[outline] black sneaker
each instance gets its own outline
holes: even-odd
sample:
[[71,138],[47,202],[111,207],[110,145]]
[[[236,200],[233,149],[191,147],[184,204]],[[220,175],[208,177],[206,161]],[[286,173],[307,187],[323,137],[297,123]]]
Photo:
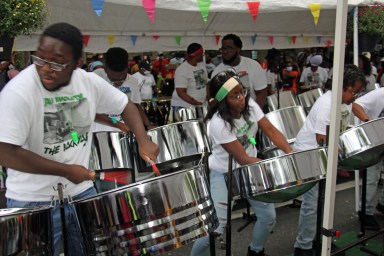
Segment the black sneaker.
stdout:
[[313,254],[314,256],[313,249],[307,249],[295,248],[294,252],[294,256],[313,256]]
[[379,202],[376,207],[377,210],[383,214],[384,214],[384,205],[381,205]]
[[258,252],[258,253],[250,249],[250,247],[248,247],[248,251],[247,256],[268,256],[268,255],[264,253],[264,248],[262,251]]
[[364,225],[365,229],[370,230],[377,231],[381,229],[380,225],[378,224],[373,215],[367,215],[363,216],[360,211],[358,212],[359,218],[360,222],[364,216]]

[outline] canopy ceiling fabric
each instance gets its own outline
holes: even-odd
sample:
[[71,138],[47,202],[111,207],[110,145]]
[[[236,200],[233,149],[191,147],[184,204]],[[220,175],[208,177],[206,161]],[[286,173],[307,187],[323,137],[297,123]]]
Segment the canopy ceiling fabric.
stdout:
[[[287,0],[261,0],[257,18],[255,23],[245,0],[211,0],[207,22],[204,22],[196,0],[156,0],[154,20],[153,24],[142,5],[142,0],[105,0],[101,16],[96,15],[90,0],[47,0],[49,12],[48,24],[59,22],[68,22],[78,27],[84,35],[89,35],[89,41],[85,48],[86,52],[105,52],[109,47],[116,46],[123,47],[130,52],[157,51],[185,50],[190,43],[195,42],[201,43],[205,48],[217,50],[220,44],[217,39],[229,33],[235,33],[241,37],[244,45],[243,49],[296,48],[331,45],[334,39],[336,8],[336,0],[318,0],[314,1],[306,0],[297,1]],[[31,36],[20,36],[16,38],[14,50],[36,50],[38,38],[41,31]],[[320,17],[316,26],[308,5],[314,2],[321,5]],[[363,3],[362,0],[350,0],[348,5],[353,6]],[[174,38],[178,37],[179,41]]]

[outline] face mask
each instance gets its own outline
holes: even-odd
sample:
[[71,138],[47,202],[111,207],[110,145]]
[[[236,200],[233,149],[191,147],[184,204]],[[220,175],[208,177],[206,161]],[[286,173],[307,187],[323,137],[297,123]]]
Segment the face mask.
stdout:
[[288,66],[287,69],[287,71],[291,72],[293,68],[292,66]]
[[144,75],[149,75],[151,72],[147,70],[145,70],[144,73]]

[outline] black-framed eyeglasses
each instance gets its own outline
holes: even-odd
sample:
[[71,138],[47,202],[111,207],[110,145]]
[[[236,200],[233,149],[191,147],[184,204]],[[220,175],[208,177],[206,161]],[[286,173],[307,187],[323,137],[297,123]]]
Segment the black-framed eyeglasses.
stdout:
[[228,46],[226,47],[222,47],[218,50],[221,52],[231,52],[237,49],[234,47]]
[[242,89],[242,91],[241,91],[236,94],[230,97],[236,102],[239,102],[241,98],[242,95],[243,98],[247,98],[246,97],[248,93],[248,90],[246,89]]
[[352,97],[357,98],[362,96],[363,94],[364,96],[364,92],[358,91],[360,92],[354,92],[350,86],[348,89],[351,93]]
[[34,55],[31,55],[32,60],[33,64],[34,64],[41,67],[46,66],[44,65],[48,64],[50,69],[54,71],[60,72],[64,70],[68,67],[70,63],[65,64],[61,64],[54,62],[48,61],[44,59],[38,57]]

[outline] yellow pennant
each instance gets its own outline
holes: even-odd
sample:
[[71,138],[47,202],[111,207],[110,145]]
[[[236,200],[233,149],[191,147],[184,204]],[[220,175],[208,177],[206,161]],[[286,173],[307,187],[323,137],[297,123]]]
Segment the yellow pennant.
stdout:
[[310,3],[309,6],[310,9],[314,20],[315,25],[319,24],[318,23],[319,18],[320,14],[321,4],[315,3]]
[[111,47],[114,43],[115,39],[115,35],[108,35],[107,38],[109,47],[110,45]]

